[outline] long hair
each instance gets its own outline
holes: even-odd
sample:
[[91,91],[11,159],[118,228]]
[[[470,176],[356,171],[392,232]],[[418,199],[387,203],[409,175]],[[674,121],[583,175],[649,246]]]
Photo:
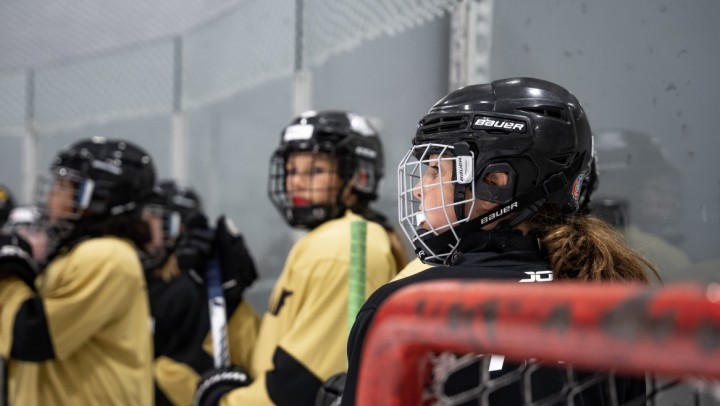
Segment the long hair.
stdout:
[[86,238],[93,238],[105,236],[113,236],[131,241],[137,250],[144,251],[146,244],[150,242],[151,238],[151,234],[149,226],[141,219],[138,210],[94,221],[83,221],[77,224],[68,240],[72,244],[76,241]]
[[648,260],[628,246],[621,234],[599,218],[589,215],[562,216],[557,210],[544,205],[535,216],[527,222],[532,230],[540,233],[541,244],[548,257],[555,279],[568,280],[618,282],[622,281],[629,282],[649,283],[649,270],[661,281],[657,269]]

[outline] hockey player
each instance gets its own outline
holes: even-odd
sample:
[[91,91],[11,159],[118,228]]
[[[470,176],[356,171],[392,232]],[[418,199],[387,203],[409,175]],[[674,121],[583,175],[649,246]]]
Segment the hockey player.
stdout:
[[17,235],[3,236],[0,244],[0,352],[11,359],[14,390],[10,401],[14,405],[152,405],[152,348],[146,287],[138,253],[150,238],[147,226],[140,218],[138,207],[150,193],[155,179],[153,160],[144,150],[128,142],[97,137],[80,141],[59,152],[51,165],[49,176],[41,181],[38,205],[48,218],[53,249],[44,272],[38,276],[38,265],[33,261],[30,245]]
[[[227,227],[229,221],[221,218],[216,231],[209,230],[203,215],[201,200],[193,189],[180,186],[171,179],[159,183],[151,200],[143,209],[143,217],[150,226],[152,237],[143,260],[147,279],[151,313],[153,318],[155,359],[153,373],[156,386],[155,405],[192,405],[200,375],[213,367],[213,362],[209,334],[210,329],[207,288],[204,283],[203,273],[211,256],[215,255],[221,258],[226,284],[233,283],[225,293],[229,322],[230,338],[238,340],[230,354],[233,364],[248,367],[252,346],[244,344],[254,342],[259,324],[259,319],[249,304],[241,299],[243,291],[257,276],[254,264],[241,236],[230,232],[234,227]],[[174,255],[177,247],[179,257]]]
[[366,118],[352,113],[336,111],[305,112],[284,129],[279,147],[271,159],[269,187],[270,198],[291,226],[309,230],[293,247],[270,298],[268,310],[264,316],[249,372],[254,380],[250,383],[245,374],[237,371],[218,370],[206,375],[200,384],[196,400],[199,405],[312,405],[322,383],[332,375],[345,370],[346,330],[351,227],[352,222],[367,218],[366,279],[366,295],[394,277],[397,266],[388,226],[379,215],[370,209],[369,202],[377,198],[378,183],[383,175],[383,154],[379,137]]
[[[587,116],[576,98],[561,86],[539,79],[513,78],[456,90],[437,102],[420,122],[411,149],[399,165],[400,222],[423,262],[439,265],[382,287],[369,298],[359,313],[349,339],[348,349],[349,365],[342,405],[354,405],[363,344],[376,310],[393,292],[412,284],[441,279],[499,279],[538,283],[564,279],[575,279],[585,281],[622,280],[648,283],[647,271],[655,269],[640,256],[628,248],[611,228],[598,219],[577,214],[582,184],[590,169],[592,138]],[[567,378],[564,371],[542,369],[533,373],[532,398],[536,400],[561,388]],[[466,391],[477,385],[477,367],[470,367],[453,374],[441,390]],[[490,394],[490,403],[500,405],[522,404],[522,392],[517,384],[511,384]],[[618,401],[644,393],[643,381],[617,379]],[[584,404],[603,404],[600,384],[583,393]],[[492,376],[505,374],[512,367],[505,365]]]

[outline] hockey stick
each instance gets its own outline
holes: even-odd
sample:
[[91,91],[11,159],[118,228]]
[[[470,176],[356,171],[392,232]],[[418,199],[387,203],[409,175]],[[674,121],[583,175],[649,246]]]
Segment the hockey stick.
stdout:
[[351,239],[349,273],[349,285],[347,315],[348,326],[346,331],[349,333],[355,321],[357,314],[364,303],[365,298],[366,260],[366,245],[367,221],[362,220],[351,223]]
[[227,332],[227,318],[225,302],[223,291],[221,272],[218,260],[214,259],[209,261],[207,275],[208,299],[211,332],[212,336],[214,367],[218,368],[230,366],[228,337]]

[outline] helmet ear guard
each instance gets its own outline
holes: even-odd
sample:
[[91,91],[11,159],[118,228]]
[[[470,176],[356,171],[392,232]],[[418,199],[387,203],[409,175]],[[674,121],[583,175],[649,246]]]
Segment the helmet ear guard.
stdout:
[[[478,199],[500,204],[504,204],[510,202],[514,196],[516,173],[512,166],[505,162],[487,164],[480,173],[476,181],[476,191],[475,195]],[[493,173],[506,173],[508,176],[508,183],[505,185],[490,185],[485,181],[486,177]]]

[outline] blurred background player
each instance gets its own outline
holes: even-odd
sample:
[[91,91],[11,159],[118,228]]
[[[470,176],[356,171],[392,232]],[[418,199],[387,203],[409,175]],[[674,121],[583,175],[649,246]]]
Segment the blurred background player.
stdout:
[[664,153],[658,140],[642,133],[620,129],[607,129],[595,132],[599,185],[593,199],[592,209],[595,214],[612,224],[620,231],[631,246],[658,266],[658,270],[665,281],[688,279],[692,276],[683,272],[692,262],[681,247],[686,237],[680,231],[684,207],[681,175]]
[[16,405],[45,405],[152,404],[152,347],[146,286],[138,254],[149,240],[149,231],[138,210],[151,192],[155,179],[153,160],[145,151],[129,142],[96,137],[82,140],[59,152],[51,164],[48,176],[40,179],[38,206],[49,223],[50,251],[47,268],[38,276],[39,267],[33,259],[30,245],[16,234],[2,237],[0,247],[0,337],[0,351],[11,359],[11,370],[14,388],[10,403]]
[[[155,405],[192,405],[200,375],[213,367],[212,349],[209,336],[210,329],[207,288],[203,278],[207,263],[213,256],[224,258],[225,282],[234,282],[233,288],[225,291],[227,311],[232,338],[240,341],[243,345],[235,343],[231,352],[232,363],[247,368],[252,347],[243,343],[254,342],[260,322],[254,311],[242,298],[243,291],[257,276],[254,263],[240,235],[231,236],[227,231],[224,218],[220,223],[221,232],[210,230],[204,217],[201,200],[193,189],[181,186],[170,179],[157,184],[153,196],[143,208],[143,219],[149,224],[152,237],[143,256],[143,263],[146,273],[151,312],[153,317],[155,360],[153,371],[156,386]],[[183,268],[178,264],[177,249]],[[221,238],[223,243],[216,243]]]
[[345,369],[346,328],[348,295],[351,222],[367,219],[366,276],[366,296],[394,276],[399,265],[405,263],[402,246],[385,219],[368,205],[377,198],[378,185],[384,174],[382,145],[377,133],[366,118],[349,112],[336,111],[310,112],[296,118],[282,132],[280,145],[271,158],[269,186],[270,199],[291,226],[310,231],[293,246],[281,275],[273,290],[255,347],[250,373],[254,381],[242,380],[244,375],[221,369],[205,376],[199,387],[196,401],[202,406],[243,404],[312,405],[323,381]]
[[[559,280],[648,282],[647,271],[653,269],[652,265],[623,245],[621,238],[606,224],[595,218],[578,213],[584,180],[591,170],[592,140],[588,118],[576,98],[561,86],[539,79],[515,78],[461,88],[437,102],[420,122],[411,149],[399,165],[399,219],[418,255],[424,262],[438,265],[382,287],[368,299],[358,315],[348,342],[349,367],[342,405],[354,404],[363,343],[377,308],[394,292],[411,284],[440,279],[499,279],[538,284]],[[451,377],[433,390],[443,391],[429,396],[449,396],[476,388],[480,378],[478,355],[447,354],[440,367]],[[536,400],[559,391],[567,381],[566,371],[541,369],[532,374],[532,399]],[[522,390],[516,383],[490,393],[490,403],[499,405],[522,404]],[[645,393],[642,380],[617,379],[618,400]],[[586,404],[602,404],[603,386],[594,384],[581,395]],[[500,376],[516,368],[501,362],[490,371],[491,377]]]
[[0,226],[2,226],[7,220],[11,212],[15,206],[15,202],[9,189],[4,185],[0,184]]
[[11,211],[9,216],[2,228],[2,234],[17,234],[31,245],[33,259],[41,270],[45,265],[48,252],[48,243],[47,226],[43,221],[41,212],[34,206],[17,206]]

